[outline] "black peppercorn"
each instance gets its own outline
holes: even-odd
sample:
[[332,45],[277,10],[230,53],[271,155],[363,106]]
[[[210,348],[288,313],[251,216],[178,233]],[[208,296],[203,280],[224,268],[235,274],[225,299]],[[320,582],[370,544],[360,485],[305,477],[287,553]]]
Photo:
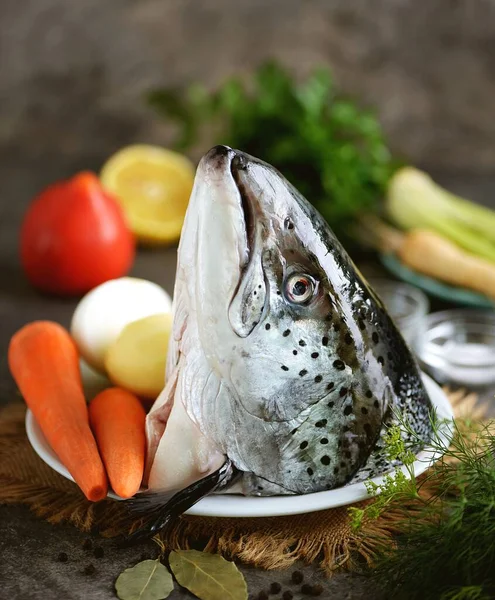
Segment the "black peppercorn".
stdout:
[[282,600],[292,600],[293,598],[293,594],[290,590],[286,590],[282,595]]
[[315,596],[319,596],[322,594],[323,590],[323,586],[320,584],[314,584],[312,588],[312,595]]
[[67,562],[68,560],[68,555],[64,552],[60,552],[58,555],[57,560],[60,562]]
[[303,581],[304,577],[303,573],[300,571],[294,571],[292,574],[292,582],[295,584],[299,584]]
[[104,551],[102,547],[97,546],[96,548],[95,546],[93,553],[96,559],[97,558],[103,558],[104,554]]
[[278,594],[281,590],[282,587],[280,583],[276,582],[272,582],[270,586],[270,593],[273,594]]
[[302,585],[301,589],[301,593],[303,594],[312,595],[313,589],[313,588],[310,584],[306,583]]
[[84,569],[84,574],[87,575],[93,575],[96,571],[96,569],[93,564],[88,564]]

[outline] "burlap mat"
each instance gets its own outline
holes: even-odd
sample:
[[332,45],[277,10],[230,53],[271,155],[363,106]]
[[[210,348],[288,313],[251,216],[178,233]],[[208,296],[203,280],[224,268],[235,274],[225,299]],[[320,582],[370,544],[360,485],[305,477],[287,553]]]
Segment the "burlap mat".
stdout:
[[[390,509],[376,521],[365,523],[359,535],[352,532],[346,506],[314,513],[284,517],[262,518],[211,518],[183,516],[162,538],[168,548],[184,548],[203,539],[205,549],[222,553],[225,557],[266,569],[286,568],[299,559],[308,562],[319,561],[322,567],[330,573],[339,568],[351,570],[364,562],[371,563],[376,550],[384,544],[390,544],[396,531],[395,525],[403,512]],[[130,517],[122,503],[110,499],[93,504],[86,500],[75,484],[56,473],[39,458],[30,445],[25,432],[25,405],[16,401],[0,411],[0,503],[21,504],[29,506],[36,514],[52,523],[69,522],[84,531],[98,531],[102,536],[112,537],[132,531],[140,522]],[[483,408],[475,408],[475,395],[456,392],[448,395],[457,416],[482,416]]]

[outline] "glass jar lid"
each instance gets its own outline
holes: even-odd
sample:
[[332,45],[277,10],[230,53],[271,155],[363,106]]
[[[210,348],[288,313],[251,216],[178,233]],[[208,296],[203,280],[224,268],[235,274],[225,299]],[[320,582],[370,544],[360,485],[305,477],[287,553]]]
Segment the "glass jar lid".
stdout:
[[417,343],[417,353],[421,364],[438,380],[445,383],[450,382],[472,387],[489,385],[495,382],[495,311],[487,310],[457,309],[432,313],[425,318],[424,327],[421,338]]

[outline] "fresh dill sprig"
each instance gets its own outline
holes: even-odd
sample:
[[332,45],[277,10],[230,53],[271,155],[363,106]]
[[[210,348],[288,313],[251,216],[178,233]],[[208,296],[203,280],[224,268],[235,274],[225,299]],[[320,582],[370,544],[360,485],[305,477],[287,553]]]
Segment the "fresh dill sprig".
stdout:
[[375,496],[375,501],[362,508],[352,507],[348,509],[351,520],[351,526],[354,531],[358,531],[366,520],[373,520],[379,517],[390,504],[402,500],[419,498],[416,478],[414,469],[415,455],[406,445],[404,439],[404,432],[413,436],[417,436],[412,428],[406,427],[407,422],[401,415],[400,423],[389,427],[384,435],[385,455],[391,462],[399,460],[403,468],[396,467],[393,472],[384,476],[380,483],[369,480],[364,483],[370,496]]
[[[486,600],[495,598],[495,440],[493,422],[483,426],[459,421],[454,424],[450,444],[436,424],[429,447],[443,456],[420,481],[409,484],[395,472],[383,485],[368,488],[380,493],[375,503],[363,509],[363,514],[354,511],[351,515],[358,532],[366,519],[373,519],[388,508],[403,509],[403,517],[395,526],[400,533],[396,539],[396,550],[391,552],[389,548],[378,555],[373,575],[386,591],[388,597],[411,600]],[[399,458],[407,450],[401,446],[397,429],[391,429],[385,442],[392,456]],[[415,499],[415,510],[409,512],[407,500]],[[419,494],[420,488],[430,483],[427,494]],[[405,471],[412,475],[412,463]],[[401,422],[399,433],[407,425]],[[412,457],[406,454],[406,463]]]

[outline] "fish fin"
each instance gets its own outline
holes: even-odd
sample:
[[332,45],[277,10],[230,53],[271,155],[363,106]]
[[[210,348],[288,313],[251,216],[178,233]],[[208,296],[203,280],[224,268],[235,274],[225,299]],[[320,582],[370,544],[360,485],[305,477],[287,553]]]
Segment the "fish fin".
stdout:
[[218,489],[224,488],[238,476],[239,472],[229,458],[225,463],[219,469],[179,491],[153,492],[145,492],[137,495],[133,498],[125,501],[127,506],[132,513],[145,513],[145,520],[142,526],[126,538],[123,545],[127,546],[144,540],[154,536],[177,519],[183,513],[205,496]]
[[126,508],[133,513],[150,514],[161,508],[178,492],[175,488],[174,490],[164,491],[147,491],[140,493],[126,501]]

